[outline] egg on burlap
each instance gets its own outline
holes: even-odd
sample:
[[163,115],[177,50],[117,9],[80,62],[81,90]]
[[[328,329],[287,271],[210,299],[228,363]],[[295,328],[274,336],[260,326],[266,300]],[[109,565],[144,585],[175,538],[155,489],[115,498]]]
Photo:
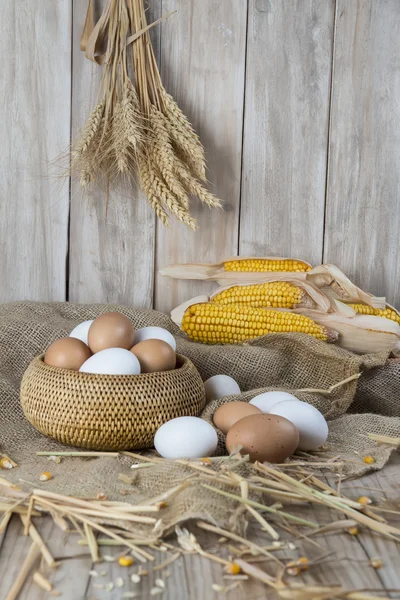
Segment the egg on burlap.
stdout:
[[204,382],[207,403],[213,400],[222,398],[227,396],[240,394],[241,392],[240,388],[237,382],[231,377],[227,375],[219,374],[211,377]]
[[233,402],[228,402],[219,407],[214,414],[213,419],[214,424],[222,433],[227,434],[228,430],[239,420],[249,415],[256,414],[262,414],[260,409],[246,402],[232,401]]
[[299,434],[296,427],[286,418],[268,414],[256,414],[244,417],[238,421],[230,428],[226,437],[226,448],[229,453],[233,452],[237,447],[241,446],[241,454],[249,454],[251,461],[255,461],[277,463],[281,463],[294,453],[299,443]]

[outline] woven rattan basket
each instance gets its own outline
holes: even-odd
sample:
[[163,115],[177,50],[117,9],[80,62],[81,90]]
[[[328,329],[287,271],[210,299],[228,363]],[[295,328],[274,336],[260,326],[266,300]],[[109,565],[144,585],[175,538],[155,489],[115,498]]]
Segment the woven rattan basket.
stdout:
[[182,355],[177,355],[177,369],[169,371],[129,376],[99,375],[76,372],[46,365],[42,355],[33,360],[24,374],[21,385],[21,403],[25,416],[38,431],[65,444],[93,450],[126,450],[152,447],[155,433],[164,422],[179,416],[197,416],[205,405],[205,391],[200,375],[191,361]]

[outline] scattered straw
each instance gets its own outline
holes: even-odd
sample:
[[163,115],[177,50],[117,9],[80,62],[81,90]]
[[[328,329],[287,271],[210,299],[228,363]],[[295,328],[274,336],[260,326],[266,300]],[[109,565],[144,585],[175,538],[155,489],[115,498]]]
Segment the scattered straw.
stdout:
[[[26,532],[31,536],[36,554],[41,553],[48,565],[56,567],[56,562],[32,522],[31,517],[47,511],[63,531],[68,531],[70,523],[81,536],[77,544],[88,546],[94,563],[101,559],[131,566],[134,557],[142,563],[154,560],[153,550],[171,552],[171,556],[149,572],[161,571],[185,553],[195,553],[222,566],[225,576],[257,579],[273,589],[279,597],[294,600],[337,597],[364,600],[371,599],[366,590],[345,591],[339,586],[310,586],[295,582],[292,577],[326,559],[326,555],[315,560],[291,556],[290,562],[280,560],[275,553],[282,550],[296,551],[300,541],[318,545],[312,536],[336,533],[358,534],[360,526],[399,542],[400,530],[388,523],[377,511],[400,515],[399,511],[370,506],[362,496],[356,501],[346,497],[343,492],[330,486],[317,476],[312,462],[307,463],[304,453],[301,461],[276,465],[248,463],[247,458],[237,454],[222,459],[198,460],[179,459],[175,461],[126,452],[125,456],[137,461],[138,465],[178,464],[187,468],[188,475],[163,493],[136,504],[109,500],[102,494],[96,498],[80,498],[68,497],[45,490],[35,490],[30,496],[15,487],[0,481],[3,500],[0,505],[4,515],[0,523],[0,530],[6,527],[13,512],[19,513]],[[204,548],[193,533],[183,527],[175,527],[179,547],[164,541],[160,544],[166,528],[161,526],[163,512],[191,485],[196,486],[200,493],[221,495],[230,500],[232,514],[236,516],[238,510],[247,511],[259,526],[274,539],[269,545],[258,544],[234,532],[202,519],[196,523],[199,528],[217,536],[220,541],[230,541],[223,546],[230,554],[225,558]],[[293,503],[320,505],[335,511],[341,518],[322,527],[289,511]],[[141,537],[131,529],[137,519],[148,527],[149,534]],[[100,556],[99,550],[101,546],[121,547],[114,556]],[[279,566],[277,574],[273,575],[255,564],[263,562]],[[280,529],[290,533],[292,541],[278,542]],[[150,571],[142,569],[132,575],[132,582],[137,582]],[[339,457],[328,457],[324,463],[320,457],[317,462],[328,467]],[[268,505],[268,499],[277,495],[280,501]],[[374,568],[380,568],[379,558],[369,564]],[[291,523],[302,526],[302,532],[291,528]],[[27,576],[25,565],[18,581]],[[159,589],[153,595],[161,593],[164,587],[157,585],[153,589]],[[118,583],[101,584],[103,589]],[[234,487],[239,492],[230,493]],[[241,471],[234,470],[240,464]],[[229,586],[219,586],[226,590]]]
[[37,545],[33,542],[23,563],[20,571],[16,579],[4,600],[17,600],[18,597],[30,572],[34,566],[38,561],[40,557],[41,552]]
[[[40,551],[45,561],[49,567],[53,568],[56,566],[56,562],[53,557],[40,535],[33,524],[29,524],[28,531],[30,536],[35,544]],[[19,515],[24,525],[27,523],[29,523],[27,517],[23,515]]]

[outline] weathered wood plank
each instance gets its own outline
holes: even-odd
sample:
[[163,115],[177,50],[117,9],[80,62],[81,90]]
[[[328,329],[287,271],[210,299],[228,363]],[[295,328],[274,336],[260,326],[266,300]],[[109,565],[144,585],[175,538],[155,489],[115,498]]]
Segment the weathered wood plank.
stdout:
[[[314,536],[309,539],[300,537],[306,530],[294,526],[291,530],[298,533],[300,539],[296,542],[296,549],[274,554],[286,562],[290,560],[296,560],[300,556],[305,556],[311,564],[308,570],[294,577],[287,576],[286,580],[287,584],[330,585],[342,586],[347,590],[362,588],[384,589],[375,571],[368,567],[368,557],[355,538],[346,533]],[[321,527],[340,519],[340,515],[335,511],[328,510],[324,507],[315,506],[291,507],[292,514],[318,522]],[[254,539],[258,544],[267,543],[266,536],[256,530],[250,539]],[[270,561],[257,565],[273,574],[276,570]],[[283,540],[294,541],[294,536],[284,531],[281,536]],[[319,564],[312,564],[325,556],[326,558]],[[271,595],[271,599],[278,600],[279,595]],[[277,526],[277,530],[281,533],[281,529]]]
[[[91,566],[95,571],[104,575],[100,577],[91,577],[87,591],[87,599],[96,598],[96,600],[120,600],[122,593],[137,593],[139,598],[152,598],[151,590],[157,587],[156,580],[160,579],[164,582],[165,586],[162,596],[165,600],[184,600],[190,597],[190,594],[182,557],[164,569],[152,571],[172,556],[174,552],[162,552],[150,549],[156,560],[141,565],[138,561],[131,567],[121,567],[117,561],[104,563]],[[124,553],[127,548],[119,547],[102,547],[102,554],[117,557]],[[142,570],[148,571],[148,574],[143,574],[138,582],[132,582],[131,575]],[[114,583],[114,589],[110,591],[100,587],[110,582]],[[116,583],[118,579],[122,579],[123,587],[119,589]]]
[[[167,91],[171,93],[195,127],[206,149],[209,169],[208,174],[211,190],[225,202],[225,211],[211,211],[194,200],[191,211],[198,221],[200,229],[194,233],[176,222],[166,231],[161,225],[157,225],[157,242],[156,265],[157,270],[168,264],[179,262],[217,262],[223,257],[237,254],[243,107],[246,24],[247,3],[243,0],[201,0],[163,0],[163,13],[178,9],[177,14],[162,24],[162,78]],[[183,301],[199,293],[207,293],[209,285],[195,282],[170,280],[156,275],[155,306],[158,310],[168,311]]]
[[[114,302],[142,307],[151,307],[153,298],[154,247],[155,243],[155,217],[142,193],[135,188],[124,190],[121,194],[110,193],[108,200],[106,193],[94,188],[89,195],[83,193],[77,180],[72,180],[71,208],[69,300],[77,302]],[[74,0],[73,46],[73,82],[72,133],[74,137],[84,124],[91,109],[95,104],[102,71],[100,67],[87,60],[79,48],[79,42],[85,18],[87,3]],[[161,9],[161,0],[154,0],[147,15],[150,22],[159,16]],[[160,34],[160,28],[155,28],[152,32],[156,43]],[[158,53],[157,43],[155,49]]]
[[400,187],[400,134],[398,126],[400,115],[400,3],[396,0],[386,0],[349,2],[337,0],[337,12],[329,158],[324,261],[336,264],[361,286],[377,295],[385,295],[393,303],[399,303],[400,281],[397,275],[400,217],[398,202]]
[[[77,545],[77,536],[65,536],[52,522],[50,518],[35,519],[36,526],[56,558],[63,558],[60,568],[47,574],[55,587],[67,597],[119,600],[124,592],[137,592],[139,597],[148,598],[158,576],[164,580],[166,586],[163,598],[181,600],[191,597],[208,599],[212,597],[212,584],[225,585],[231,583],[224,578],[224,567],[196,555],[185,555],[161,571],[153,571],[154,567],[172,555],[173,550],[167,553],[151,550],[155,557],[154,563],[147,563],[142,566],[150,572],[136,585],[129,577],[140,568],[138,563],[128,568],[122,568],[116,562],[93,565],[99,576],[88,579],[91,560],[86,547]],[[346,589],[367,588],[381,590],[400,587],[398,547],[395,543],[361,528],[359,535],[354,537],[346,533],[314,536],[310,539],[298,538],[295,549],[273,553],[285,562],[301,555],[307,556],[310,561],[332,552],[321,565],[311,567],[300,576],[285,579],[289,583],[317,585],[340,584]],[[356,499],[361,495],[369,495],[377,505],[397,509],[400,480],[399,464],[400,456],[395,454],[389,464],[381,471],[353,481],[343,481],[340,488],[349,498]],[[11,521],[0,552],[0,580],[6,591],[17,576],[23,558],[28,550],[30,539],[22,536],[22,527],[17,516]],[[340,518],[340,514],[321,506],[290,506],[290,512],[315,521],[322,526]],[[229,597],[235,600],[243,599],[243,594],[250,600],[256,600],[267,597],[275,600],[276,596],[261,583],[251,579],[229,593]],[[199,530],[191,523],[188,528],[194,532],[201,546],[208,551],[228,559],[230,555],[229,543],[218,543],[219,536]],[[267,534],[261,532],[257,523],[250,522],[247,537],[260,545],[268,545],[272,542]],[[42,597],[40,589],[28,581],[21,596],[22,600],[35,600]],[[282,538],[292,540],[296,531],[300,536],[307,531],[292,525],[292,533],[287,533],[280,528],[278,519],[273,519]],[[254,563],[269,574],[276,573],[277,566],[268,560]],[[118,577],[122,577],[124,584],[122,589],[115,587],[111,592],[98,587],[110,582],[116,583]],[[124,548],[118,547],[101,547],[101,553],[117,557]],[[383,567],[378,572],[369,565],[369,559],[378,555],[383,560]],[[389,523],[398,524],[398,516],[387,513]],[[326,477],[332,487],[337,485],[337,477]],[[176,537],[172,535],[169,542],[177,546]],[[79,554],[81,558],[65,559]],[[248,556],[250,562],[255,557]]]
[[[35,526],[48,547],[54,558],[60,559],[60,565],[55,569],[51,569],[44,564],[40,568],[45,577],[52,583],[53,587],[67,598],[82,599],[86,590],[91,562],[90,554],[83,548],[76,545],[77,535],[63,535],[62,531],[54,524],[51,518],[35,519]],[[17,577],[23,561],[31,544],[31,538],[23,536],[23,526],[19,517],[15,515],[10,522],[1,550],[0,570],[1,592],[5,594],[14,582]],[[29,576],[19,596],[19,600],[42,600],[45,593]],[[79,554],[79,558],[67,558]]]
[[11,588],[17,577],[30,546],[30,542],[26,537],[22,536],[23,526],[18,516],[13,516],[9,523],[1,548],[0,572],[1,590],[5,596]]
[[0,114],[0,254],[0,301],[27,299],[44,301],[65,299],[66,264],[69,194],[68,180],[55,178],[59,173],[49,166],[68,146],[70,133],[71,37],[71,1],[57,2],[50,0],[33,3],[28,0],[3,0],[1,7],[0,32],[0,52],[4,58],[0,82],[0,95],[2,107]]
[[272,255],[300,257],[314,264],[320,264],[322,255],[327,149],[334,13],[334,0],[314,0],[287,2],[276,0],[249,0],[249,6],[242,185],[239,250],[241,255],[264,256]]
[[[360,480],[345,481],[342,485],[343,493],[352,499],[356,500],[361,496],[368,496],[372,501],[371,507],[377,506],[389,510],[398,510],[398,503],[400,483],[400,454],[396,453],[392,455],[390,462],[386,465],[383,471],[371,473]],[[359,545],[365,553],[365,559],[360,565],[360,574],[373,570],[369,560],[376,558],[382,560],[382,567],[376,570],[376,574],[381,582],[383,587],[387,589],[400,589],[400,556],[398,543],[378,535],[373,535],[361,527],[357,540]],[[388,519],[390,523],[400,528],[400,516],[382,512],[378,514]],[[391,595],[387,596],[397,598],[398,594]],[[332,486],[333,479],[329,477]]]

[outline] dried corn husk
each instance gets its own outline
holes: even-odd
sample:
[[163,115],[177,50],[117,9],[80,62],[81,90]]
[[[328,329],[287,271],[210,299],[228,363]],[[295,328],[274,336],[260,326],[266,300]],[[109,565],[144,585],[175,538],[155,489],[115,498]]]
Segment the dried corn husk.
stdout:
[[336,310],[335,302],[318,288],[310,282],[292,277],[292,273],[285,273],[286,277],[283,279],[275,277],[276,273],[272,274],[266,273],[267,277],[266,280],[253,282],[245,282],[227,285],[220,287],[210,296],[209,300],[213,301],[216,296],[222,292],[239,286],[242,287],[256,284],[277,282],[282,281],[292,284],[300,289],[305,293],[298,307],[299,308],[311,308],[323,311],[324,312],[330,312]]
[[[230,257],[219,263],[215,264],[209,264],[193,263],[169,265],[160,270],[160,275],[178,279],[209,280],[216,281],[222,285],[228,285],[238,283],[257,283],[267,281],[280,281],[285,280],[290,273],[291,279],[302,280],[306,280],[306,271],[293,273],[289,271],[241,272],[229,271],[225,270],[225,263],[232,261],[259,260],[282,261],[287,260],[296,261],[302,263],[305,269],[311,269],[311,264],[296,258],[264,257]],[[267,279],[270,275],[273,279]]]
[[345,302],[360,303],[366,304],[375,308],[385,309],[385,297],[377,297],[365,292],[352,283],[348,277],[337,267],[331,264],[325,264],[314,268],[306,274],[307,279],[323,290],[328,295],[335,299],[340,300]]
[[354,316],[344,316],[338,313],[331,313],[329,314],[310,309],[296,309],[295,312],[308,316],[321,325],[333,329],[339,333],[338,345],[348,350],[358,353],[367,353],[385,351],[392,352],[396,354],[400,352],[400,325],[391,320],[380,317],[354,313]]

